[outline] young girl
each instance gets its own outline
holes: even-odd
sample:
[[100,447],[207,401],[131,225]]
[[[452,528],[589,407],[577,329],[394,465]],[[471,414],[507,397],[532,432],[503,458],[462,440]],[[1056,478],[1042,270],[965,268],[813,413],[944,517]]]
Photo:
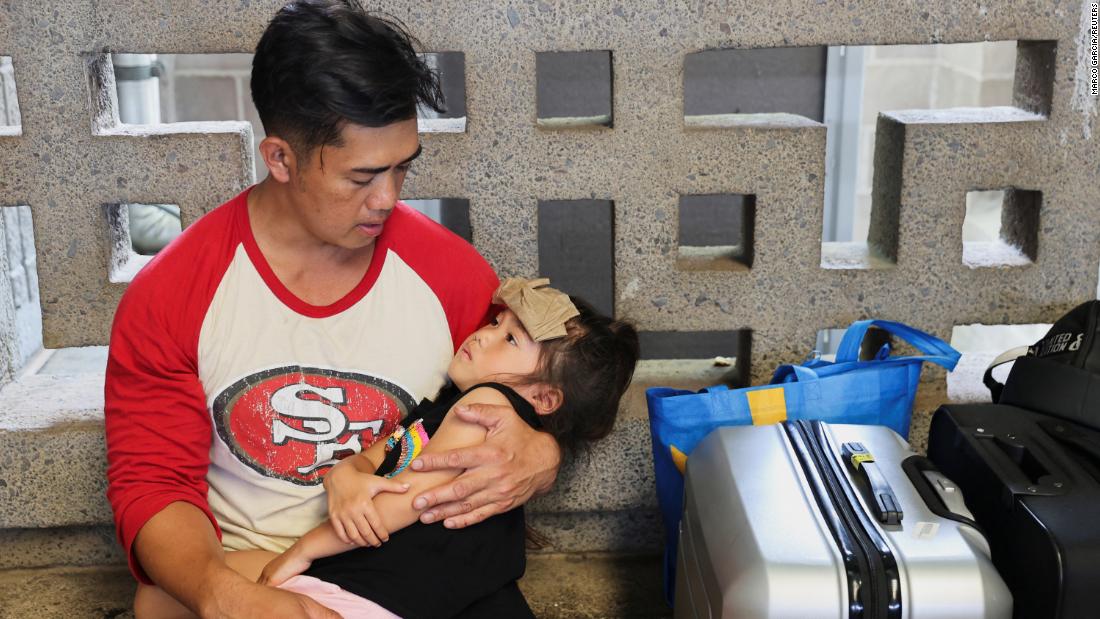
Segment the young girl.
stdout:
[[468,605],[515,583],[525,570],[525,525],[521,507],[460,530],[448,530],[440,523],[424,525],[410,502],[416,493],[455,478],[461,470],[421,473],[405,469],[422,450],[436,452],[482,443],[487,430],[448,413],[454,406],[477,403],[510,405],[529,425],[552,434],[566,453],[608,435],[639,356],[637,332],[630,324],[599,315],[588,304],[546,286],[548,280],[509,279],[498,290],[494,301],[507,307],[488,324],[467,337],[450,363],[448,374],[452,382],[434,402],[425,401],[411,412],[393,436],[338,464],[378,475],[359,489],[370,496],[393,487],[383,477],[391,478],[412,492],[378,494],[373,501],[384,529],[395,533],[380,547],[360,547],[342,542],[333,526],[364,527],[361,510],[334,509],[327,520],[265,566],[259,582],[303,593],[347,617],[448,617],[458,615]]

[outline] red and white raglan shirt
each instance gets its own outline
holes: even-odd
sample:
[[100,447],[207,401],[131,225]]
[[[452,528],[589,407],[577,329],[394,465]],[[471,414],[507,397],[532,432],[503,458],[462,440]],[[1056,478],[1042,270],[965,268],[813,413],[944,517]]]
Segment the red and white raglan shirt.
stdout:
[[117,310],[112,332],[105,391],[109,496],[120,541],[128,553],[135,576],[147,580],[131,551],[133,540],[146,521],[173,501],[186,501],[202,509],[212,520],[225,548],[282,551],[327,516],[321,479],[335,462],[392,433],[399,421],[423,398],[433,398],[446,381],[446,370],[458,345],[484,322],[498,280],[489,265],[467,242],[406,205],[398,202],[377,239],[372,261],[362,281],[341,300],[324,307],[306,304],[282,285],[259,250],[249,223],[246,191],[189,226],[176,241],[160,252],[130,284]]

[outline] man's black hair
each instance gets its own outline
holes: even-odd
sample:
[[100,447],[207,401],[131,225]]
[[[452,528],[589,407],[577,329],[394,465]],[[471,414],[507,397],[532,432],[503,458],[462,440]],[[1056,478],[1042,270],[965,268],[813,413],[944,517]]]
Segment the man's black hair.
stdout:
[[418,102],[442,113],[443,96],[436,74],[415,54],[414,45],[419,45],[398,20],[369,14],[353,0],[296,0],[284,6],[269,23],[257,46],[252,68],[251,87],[252,96],[266,133],[286,139],[301,158],[325,144],[340,145],[340,131],[346,122],[372,128],[416,117]]

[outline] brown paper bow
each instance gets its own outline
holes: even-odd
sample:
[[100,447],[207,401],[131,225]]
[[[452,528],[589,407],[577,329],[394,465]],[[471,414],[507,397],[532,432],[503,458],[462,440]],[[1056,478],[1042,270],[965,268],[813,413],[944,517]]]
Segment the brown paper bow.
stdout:
[[566,336],[565,323],[570,319],[579,315],[579,311],[566,294],[549,286],[549,279],[507,278],[494,293],[494,302],[504,304],[512,310],[533,339],[539,342]]

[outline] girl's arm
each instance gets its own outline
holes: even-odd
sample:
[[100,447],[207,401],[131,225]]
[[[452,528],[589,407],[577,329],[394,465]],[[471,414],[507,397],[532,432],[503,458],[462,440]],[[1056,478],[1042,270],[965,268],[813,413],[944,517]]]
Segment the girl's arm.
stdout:
[[384,460],[386,440],[377,440],[369,448],[340,461],[325,475],[323,483],[327,499],[328,517],[337,536],[345,545],[376,546],[387,540],[389,535],[373,505],[374,496],[383,491],[394,491],[395,484],[379,487],[368,482],[376,479],[373,474]]
[[[409,467],[391,479],[409,485],[409,492],[402,494],[386,494],[375,497],[374,504],[388,530],[397,531],[417,521],[424,508],[417,509],[412,506],[412,499],[420,492],[452,480],[462,473],[461,467],[428,472],[414,471]],[[489,404],[512,407],[511,403],[500,391],[489,387],[482,387],[468,393],[453,405],[439,428],[422,453],[438,453],[454,449],[479,445],[484,442],[487,431],[483,426],[465,421],[453,412],[455,407],[472,404]]]
[[[412,507],[412,498],[418,492],[452,480],[461,473],[461,469],[450,469],[428,472],[419,472],[406,469],[390,480],[375,476],[369,484],[399,484],[414,492],[397,494],[392,492],[383,492],[374,498],[374,505],[385,529],[393,533],[417,521],[421,511]],[[314,559],[341,553],[359,546],[340,541],[330,521],[326,520],[297,541],[292,547],[268,564],[260,578],[260,583],[275,586],[306,570]],[[482,426],[464,421],[449,411],[439,428],[424,449],[424,454],[477,445],[484,441],[486,430]],[[511,406],[508,400],[497,389],[482,387],[467,394],[453,406],[477,403]]]
[[288,549],[271,560],[263,569],[257,581],[260,584],[276,587],[292,577],[300,574],[307,570],[315,559],[340,553],[357,548],[355,544],[346,544],[338,538],[329,521],[324,522],[308,532]]

